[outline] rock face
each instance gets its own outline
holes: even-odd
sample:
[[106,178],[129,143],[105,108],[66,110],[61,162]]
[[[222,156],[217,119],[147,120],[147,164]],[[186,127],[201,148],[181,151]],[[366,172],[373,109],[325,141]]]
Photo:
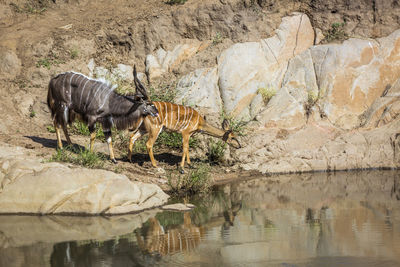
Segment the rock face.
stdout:
[[20,148],[14,148],[2,145],[0,151],[0,213],[27,213],[50,214],[119,214],[135,212],[159,206],[165,203],[169,197],[157,185],[131,182],[126,176],[103,170],[92,170],[81,168],[70,168],[58,163],[42,163],[37,159],[26,157],[27,150]]
[[258,110],[250,111],[250,105],[260,88],[268,88],[277,92],[281,85],[289,59],[304,51],[312,45],[314,41],[314,33],[310,22],[307,16],[303,14],[296,14],[292,16],[284,18],[275,36],[258,42],[242,43],[236,44],[224,51],[218,58],[218,74],[222,100],[224,104],[225,111],[230,114],[249,120]]
[[192,73],[183,77],[177,84],[177,95],[176,102],[182,104],[191,106],[196,107],[208,109],[210,112],[219,113],[222,108],[222,103],[218,83],[217,68],[213,68],[211,69],[199,69]]
[[208,42],[201,42],[194,40],[184,44],[177,45],[172,51],[166,51],[162,48],[159,48],[155,53],[155,55],[147,55],[146,60],[146,71],[148,75],[150,80],[157,77],[161,76],[164,72],[172,71],[181,63],[194,55],[198,52],[204,49],[209,45]]
[[2,47],[0,47],[0,78],[12,79],[16,77],[19,73],[21,68],[21,62],[17,55],[12,50]]

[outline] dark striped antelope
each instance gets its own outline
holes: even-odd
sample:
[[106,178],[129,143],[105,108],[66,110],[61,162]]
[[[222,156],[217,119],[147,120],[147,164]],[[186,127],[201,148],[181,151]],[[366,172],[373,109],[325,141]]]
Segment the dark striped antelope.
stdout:
[[136,140],[148,132],[149,136],[146,146],[153,166],[157,167],[152,148],[158,136],[164,128],[174,132],[178,132],[182,134],[183,146],[183,153],[181,163],[181,170],[183,170],[186,158],[188,164],[191,165],[189,154],[189,139],[191,135],[197,132],[203,133],[220,138],[235,148],[240,148],[241,146],[234,134],[229,128],[228,122],[226,119],[222,124],[222,129],[211,126],[205,120],[197,111],[189,107],[168,102],[153,102],[159,112],[157,117],[144,117],[141,126],[131,135],[129,144],[128,155],[128,159],[131,160],[133,146]]
[[138,79],[135,66],[134,71],[134,80],[136,88],[136,94],[132,96],[126,96],[118,94],[113,90],[117,87],[104,80],[97,80],[89,78],[82,74],[73,72],[66,72],[58,75],[50,80],[48,90],[47,103],[51,113],[56,132],[58,148],[62,148],[60,132],[60,128],[62,128],[66,137],[68,144],[72,144],[67,129],[67,124],[71,124],[76,118],[79,118],[88,125],[90,133],[90,151],[93,151],[93,147],[96,134],[95,129],[96,122],[100,123],[107,142],[109,147],[110,158],[112,162],[116,163],[113,151],[111,135],[111,128],[114,127],[119,130],[128,129],[137,129],[147,115],[157,116],[158,112],[156,108],[149,99],[145,88]]

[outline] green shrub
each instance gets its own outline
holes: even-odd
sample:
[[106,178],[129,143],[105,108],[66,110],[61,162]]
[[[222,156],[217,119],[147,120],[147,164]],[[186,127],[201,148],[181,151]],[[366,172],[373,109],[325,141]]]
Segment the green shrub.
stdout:
[[226,149],[227,144],[224,142],[220,140],[215,141],[211,139],[209,143],[208,152],[208,158],[209,162],[215,164],[215,163],[219,163],[223,161],[223,157]]
[[326,42],[331,42],[335,40],[343,40],[348,38],[348,36],[345,32],[343,27],[347,24],[345,22],[339,23],[340,22],[336,22],[332,24],[330,29],[325,33],[325,38]]
[[102,168],[104,164],[105,156],[99,153],[90,152],[89,150],[80,148],[76,148],[72,146],[68,146],[64,148],[57,150],[50,160],[50,161],[65,162],[71,163],[89,168]]
[[211,185],[211,179],[209,173],[210,169],[209,165],[203,163],[196,166],[187,173],[185,174],[181,174],[177,171],[167,174],[168,180],[168,184],[170,188],[170,193],[173,195],[181,196],[185,195],[202,194],[209,192]]

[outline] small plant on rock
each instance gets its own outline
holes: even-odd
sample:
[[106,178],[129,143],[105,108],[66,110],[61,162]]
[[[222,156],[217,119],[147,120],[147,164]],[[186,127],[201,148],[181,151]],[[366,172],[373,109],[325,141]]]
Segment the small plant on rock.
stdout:
[[213,46],[214,45],[218,45],[216,44],[222,43],[223,39],[223,38],[220,32],[217,32],[214,37],[212,41]]
[[319,98],[319,94],[314,92],[314,91],[309,90],[308,93],[307,102],[305,102],[304,107],[306,114],[307,118],[308,117],[310,116],[312,111],[312,107],[315,105]]
[[337,40],[343,40],[348,38],[348,36],[345,32],[343,27],[347,24],[345,22],[339,23],[340,22],[336,22],[332,24],[330,29],[326,32],[325,37],[326,35],[325,39],[327,43]]
[[271,98],[276,95],[276,89],[270,86],[266,86],[268,87],[259,88],[257,91],[262,97],[265,105],[267,105]]

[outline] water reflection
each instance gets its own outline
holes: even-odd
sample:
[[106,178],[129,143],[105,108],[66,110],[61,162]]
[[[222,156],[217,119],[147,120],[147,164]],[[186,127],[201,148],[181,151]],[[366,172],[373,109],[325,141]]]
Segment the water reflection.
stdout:
[[189,213],[159,212],[150,212],[133,215],[107,218],[83,217],[52,217],[0,216],[0,266],[190,266],[197,265],[220,266],[336,266],[340,265],[365,266],[398,266],[400,262],[400,171],[368,171],[360,172],[329,174],[325,173],[266,177],[228,185],[221,187],[210,196],[192,200],[197,207]]

